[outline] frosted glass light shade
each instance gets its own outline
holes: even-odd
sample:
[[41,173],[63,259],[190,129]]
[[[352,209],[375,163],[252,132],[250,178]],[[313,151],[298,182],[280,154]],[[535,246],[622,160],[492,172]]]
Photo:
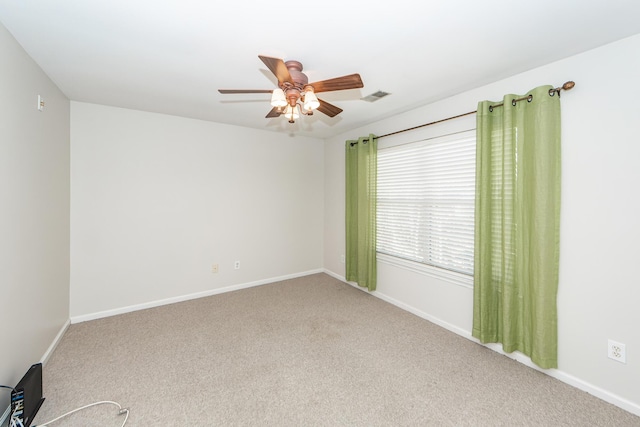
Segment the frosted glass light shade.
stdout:
[[299,114],[297,110],[297,108],[295,108],[290,105],[288,105],[286,109],[284,114],[286,118],[290,121],[294,120],[299,118]]
[[311,111],[318,108],[320,105],[320,103],[318,99],[315,94],[311,91],[307,91],[306,93],[305,91],[304,109],[308,111]]
[[278,89],[273,90],[271,100],[271,105],[274,107],[280,108],[285,106],[287,105],[287,101],[283,90],[278,88]]

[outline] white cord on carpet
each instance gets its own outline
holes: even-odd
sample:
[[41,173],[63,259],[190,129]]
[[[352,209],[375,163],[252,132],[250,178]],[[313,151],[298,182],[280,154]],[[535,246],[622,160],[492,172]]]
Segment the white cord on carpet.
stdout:
[[117,406],[119,409],[118,415],[125,414],[125,418],[121,426],[124,427],[127,421],[129,414],[129,408],[123,408],[119,403],[111,401],[99,401],[73,410],[66,413],[52,420],[42,424],[37,424],[39,425],[33,427],[45,427],[52,423],[53,423],[72,414],[90,407],[99,405],[104,404],[111,404]]

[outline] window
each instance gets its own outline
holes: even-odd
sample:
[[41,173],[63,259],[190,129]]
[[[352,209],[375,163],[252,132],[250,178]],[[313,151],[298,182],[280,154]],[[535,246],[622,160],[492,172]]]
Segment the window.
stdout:
[[378,253],[473,276],[474,236],[475,158],[476,140],[475,131],[467,131],[459,133],[378,150],[377,249]]

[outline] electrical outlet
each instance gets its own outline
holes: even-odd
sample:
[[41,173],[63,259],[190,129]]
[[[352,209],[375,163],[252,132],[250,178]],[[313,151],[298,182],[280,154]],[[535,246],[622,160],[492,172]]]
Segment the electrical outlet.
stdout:
[[234,268],[237,269],[235,270],[240,269],[240,261],[235,261],[234,266]]
[[218,264],[212,264],[212,267],[211,272],[214,273],[218,273]]
[[626,363],[626,357],[625,344],[614,341],[609,339],[608,342],[608,357],[612,359],[622,363]]
[[343,253],[340,258],[342,264],[343,263],[344,265],[345,261],[345,256]]

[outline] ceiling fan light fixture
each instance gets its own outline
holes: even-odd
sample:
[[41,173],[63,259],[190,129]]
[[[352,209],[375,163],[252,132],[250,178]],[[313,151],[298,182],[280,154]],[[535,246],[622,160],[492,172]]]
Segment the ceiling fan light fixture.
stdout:
[[291,105],[287,105],[287,107],[284,113],[284,116],[288,119],[289,123],[294,123],[295,120],[299,118],[299,114],[296,107],[292,107]]
[[288,105],[284,92],[282,89],[279,88],[272,91],[271,104],[273,107],[280,108],[284,107]]
[[334,117],[342,112],[342,109],[323,100],[317,98],[316,93],[363,88],[364,84],[358,73],[310,83],[308,77],[302,71],[304,66],[299,61],[291,60],[286,62],[279,58],[258,55],[259,59],[264,63],[277,79],[278,87],[272,90],[258,89],[219,89],[220,93],[225,94],[270,93],[272,108],[264,118],[274,118],[284,115],[291,124],[302,114],[309,116],[313,115],[315,110],[319,111],[329,117]]
[[304,101],[304,106],[303,106],[305,110],[310,111],[317,109],[320,105],[320,103],[313,90],[308,90],[305,92]]

